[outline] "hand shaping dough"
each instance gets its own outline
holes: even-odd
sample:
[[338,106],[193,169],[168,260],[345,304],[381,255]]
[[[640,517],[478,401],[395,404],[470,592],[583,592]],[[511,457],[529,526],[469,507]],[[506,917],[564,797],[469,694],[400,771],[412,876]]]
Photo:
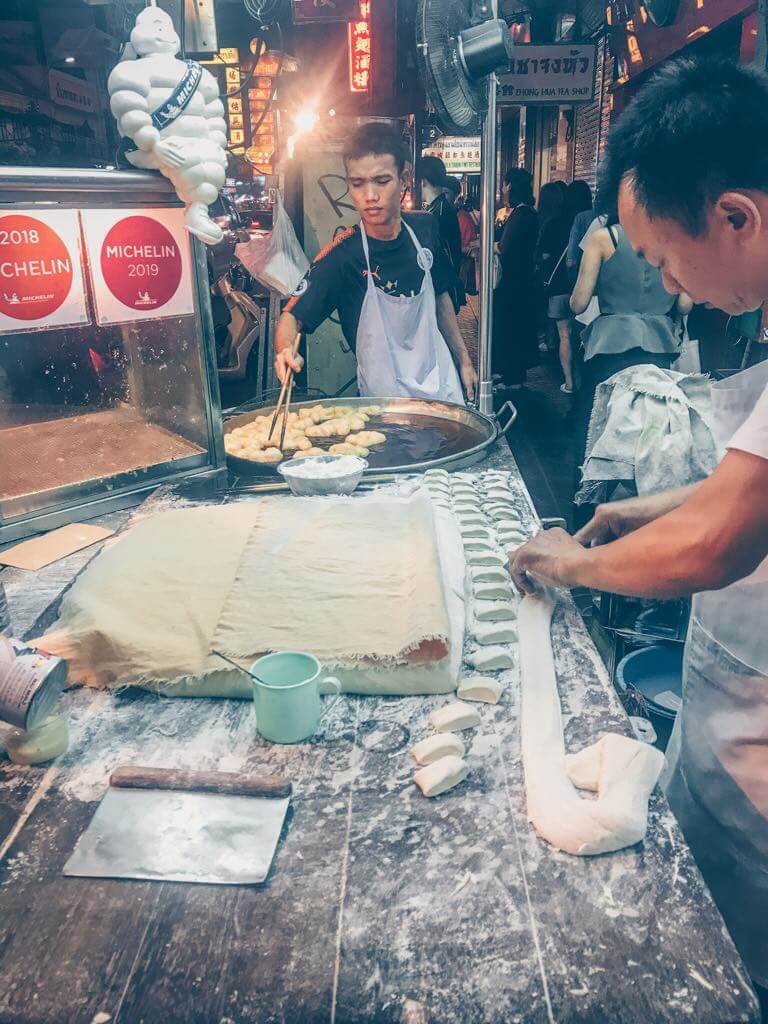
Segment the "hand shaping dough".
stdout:
[[[664,754],[649,745],[620,735],[610,734],[591,746],[570,757],[565,755],[561,709],[551,645],[551,624],[554,602],[549,595],[524,597],[520,607],[521,636],[522,752],[525,775],[528,817],[538,833],[554,847],[576,855],[596,854],[614,851],[641,841],[646,834],[648,800],[664,763]],[[575,785],[598,793],[594,800],[581,799]]]
[[457,785],[466,778],[469,771],[468,765],[459,757],[450,755],[443,758],[421,769],[414,774],[413,781],[419,786],[424,796],[431,797],[438,796]]
[[483,600],[475,602],[474,607],[474,614],[476,619],[481,622],[493,622],[507,620],[514,620],[517,616],[517,612],[514,604],[510,601],[489,601]]
[[485,645],[516,642],[518,638],[517,626],[511,622],[490,622],[488,623],[476,623],[472,631],[472,635],[476,642]]
[[505,583],[509,586],[511,580],[508,571],[502,567],[490,566],[486,567],[480,566],[475,566],[471,568],[471,578],[474,584],[485,583]]
[[503,685],[493,678],[477,675],[464,678],[460,681],[456,694],[463,699],[481,702],[496,704],[503,690]]
[[500,569],[504,568],[507,563],[493,548],[487,548],[487,550],[471,550],[467,551],[466,560],[470,566],[491,566]]
[[512,601],[514,597],[512,589],[509,582],[509,576],[506,579],[499,582],[475,582],[473,586],[473,593],[476,598],[482,600],[505,600]]
[[419,742],[411,749],[410,753],[415,762],[421,765],[428,765],[439,759],[450,755],[463,757],[465,750],[465,746],[461,738],[453,733],[444,733],[431,736]]
[[515,660],[509,649],[499,646],[491,646],[473,650],[466,658],[467,664],[480,671],[509,669],[514,667]]
[[455,702],[439,709],[429,716],[430,723],[438,733],[453,732],[476,727],[481,721],[479,714],[476,710],[460,702]]
[[348,442],[343,442],[331,445],[329,449],[330,453],[340,455],[350,455],[365,458],[369,454],[368,449]]

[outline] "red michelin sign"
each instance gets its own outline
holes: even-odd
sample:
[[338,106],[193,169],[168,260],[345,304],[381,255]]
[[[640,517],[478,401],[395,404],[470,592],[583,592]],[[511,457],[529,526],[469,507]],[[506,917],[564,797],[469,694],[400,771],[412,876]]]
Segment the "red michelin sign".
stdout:
[[108,232],[102,244],[100,260],[104,281],[110,292],[125,305],[133,309],[161,309],[175,294],[181,280],[182,264],[180,249],[173,235],[157,220],[144,216],[128,216],[116,223]]

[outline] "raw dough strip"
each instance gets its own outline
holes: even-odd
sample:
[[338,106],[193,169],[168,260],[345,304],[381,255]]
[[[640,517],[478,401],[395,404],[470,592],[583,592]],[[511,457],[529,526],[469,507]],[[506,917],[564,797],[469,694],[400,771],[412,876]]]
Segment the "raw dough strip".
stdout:
[[475,623],[472,634],[476,642],[485,646],[496,644],[517,642],[518,636],[518,631],[515,623],[508,621],[506,622],[491,622],[485,623],[479,622]]
[[[570,757],[565,754],[561,708],[552,652],[551,623],[555,604],[551,595],[524,597],[519,609],[522,708],[521,715],[521,744],[526,786],[528,817],[538,833],[554,847],[575,855],[585,855],[612,852],[641,841],[646,835],[648,800],[664,763],[664,755],[653,747],[617,734],[607,734],[598,742]],[[598,792],[595,800],[581,799],[575,785]]]
[[475,727],[480,724],[481,719],[476,709],[460,702],[455,702],[438,709],[429,716],[430,723],[437,732],[442,733],[460,731]]
[[465,746],[461,738],[453,733],[441,733],[427,737],[415,745],[410,751],[410,755],[417,764],[424,765],[430,764],[437,760],[450,755],[461,757],[465,754]]
[[457,694],[461,699],[496,704],[504,688],[502,684],[490,677],[476,675],[467,677],[461,680],[457,689]]
[[480,647],[470,652],[465,659],[467,664],[479,671],[488,671],[510,669],[515,666],[515,659],[510,649],[500,646]]

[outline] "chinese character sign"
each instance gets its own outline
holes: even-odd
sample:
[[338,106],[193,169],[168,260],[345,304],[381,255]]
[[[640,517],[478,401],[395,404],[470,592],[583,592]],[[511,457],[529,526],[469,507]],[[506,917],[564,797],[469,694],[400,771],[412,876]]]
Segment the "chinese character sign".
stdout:
[[360,0],[359,9],[359,18],[349,23],[350,86],[351,92],[365,92],[369,90],[372,63],[371,30],[371,0]]
[[540,103],[568,104],[593,101],[595,93],[596,49],[595,44],[549,44],[545,45],[519,45],[515,48],[509,71],[499,76],[499,101],[517,104]]

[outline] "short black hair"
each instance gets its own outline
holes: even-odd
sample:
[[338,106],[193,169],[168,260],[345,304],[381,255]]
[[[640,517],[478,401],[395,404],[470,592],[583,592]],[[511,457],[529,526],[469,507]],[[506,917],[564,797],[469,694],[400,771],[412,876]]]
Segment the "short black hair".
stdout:
[[705,231],[708,207],[724,192],[732,189],[768,191],[768,75],[747,66],[721,60],[684,58],[668,62],[638,94],[608,135],[605,155],[598,172],[597,212],[608,213],[617,207],[619,188],[625,179],[631,182],[637,200],[650,218],[661,217],[676,221],[695,237]]
[[420,181],[425,181],[436,188],[448,187],[448,178],[446,168],[442,159],[432,156],[426,156],[419,161],[418,168],[418,177]]
[[533,176],[528,170],[518,167],[512,167],[507,170],[504,176],[504,183],[509,189],[509,202],[514,204],[525,203],[532,205],[534,200],[533,191]]
[[350,160],[358,160],[370,155],[392,155],[399,175],[402,174],[406,165],[411,159],[411,154],[400,132],[390,124],[375,121],[366,123],[357,128],[347,140],[343,149],[343,160],[346,168]]

